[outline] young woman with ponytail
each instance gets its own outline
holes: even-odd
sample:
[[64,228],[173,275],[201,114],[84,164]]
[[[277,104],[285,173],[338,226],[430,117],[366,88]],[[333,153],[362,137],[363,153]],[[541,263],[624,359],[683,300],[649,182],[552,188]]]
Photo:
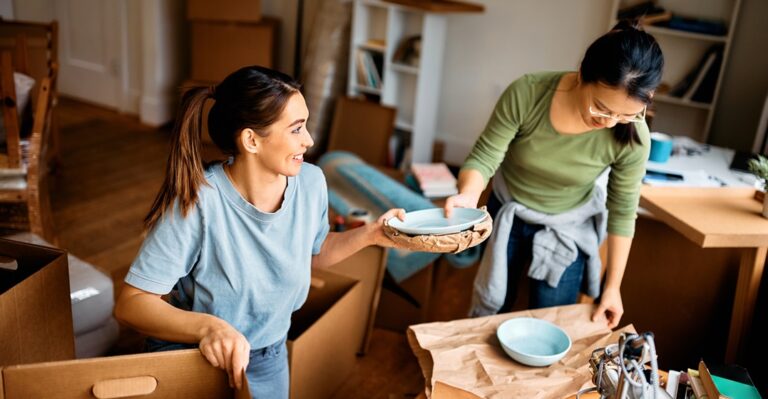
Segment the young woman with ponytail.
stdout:
[[[329,266],[370,245],[393,246],[382,230],[383,220],[394,216],[405,217],[402,209],[389,210],[374,223],[342,233],[329,233],[327,189],[321,170],[313,165],[303,165],[303,155],[314,142],[305,127],[309,114],[297,82],[284,74],[261,67],[247,67],[236,71],[215,87],[192,88],[183,95],[180,112],[174,128],[165,180],[144,222],[148,234],[125,279],[126,283],[117,301],[115,315],[122,322],[149,336],[147,344],[151,351],[197,346],[211,364],[228,372],[231,386],[241,387],[244,370],[254,398],[288,398],[288,367],[285,343],[292,313],[304,303],[309,289],[311,267]],[[206,122],[211,139],[224,152],[232,156],[228,161],[203,167],[200,151],[202,126]],[[214,101],[207,120],[203,120],[203,105],[208,100]],[[169,303],[161,298],[170,293]]]
[[[481,193],[493,175],[493,193],[487,208],[495,217],[494,232],[487,246],[475,284],[472,314],[478,315],[509,311],[515,301],[518,282],[531,257],[529,306],[533,308],[575,303],[580,289],[595,297],[601,294],[599,245],[606,233],[605,214],[607,205],[607,266],[599,304],[592,318],[602,320],[611,328],[618,324],[624,311],[619,290],[632,241],[641,183],[650,146],[649,130],[645,120],[646,110],[661,79],[664,58],[654,38],[627,21],[622,21],[588,47],[578,71],[533,73],[525,75],[512,83],[501,96],[484,130],[476,142],[459,175],[459,194],[448,199],[444,208],[449,215],[453,207],[476,207]],[[596,183],[597,177],[610,168],[606,194]]]

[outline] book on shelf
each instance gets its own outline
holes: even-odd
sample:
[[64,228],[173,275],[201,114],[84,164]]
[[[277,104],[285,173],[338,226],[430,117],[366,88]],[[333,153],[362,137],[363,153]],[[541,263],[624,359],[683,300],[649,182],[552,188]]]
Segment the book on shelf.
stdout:
[[644,1],[637,4],[631,5],[618,10],[617,19],[621,20],[628,19],[637,19],[647,15],[652,15],[662,13],[666,11],[665,9],[655,4],[655,1]]
[[368,39],[365,43],[366,46],[372,49],[374,49],[383,52],[386,50],[386,41],[382,39],[378,39],[372,38],[373,39]]
[[662,22],[669,21],[673,15],[671,11],[662,11],[656,13],[643,15],[639,19],[639,23],[642,25],[651,25],[658,24]]
[[710,102],[712,99],[722,61],[723,44],[715,44],[708,49],[690,72],[679,82],[671,88],[669,95],[689,100],[704,102]]
[[716,36],[726,36],[728,31],[726,24],[721,21],[687,17],[676,15],[674,15],[668,20],[657,25],[672,29],[694,33],[706,34]]
[[717,58],[717,54],[714,52],[708,52],[706,58],[706,59],[699,69],[694,80],[686,92],[681,97],[686,100],[691,100],[694,94],[699,88],[708,72]]
[[448,168],[445,163],[413,163],[410,170],[418,183],[420,189],[426,197],[447,197],[458,193],[457,186],[457,181],[455,177]]
[[380,89],[381,85],[383,70],[383,58],[382,54],[364,50],[359,50],[357,53],[357,79],[359,84],[376,89]]

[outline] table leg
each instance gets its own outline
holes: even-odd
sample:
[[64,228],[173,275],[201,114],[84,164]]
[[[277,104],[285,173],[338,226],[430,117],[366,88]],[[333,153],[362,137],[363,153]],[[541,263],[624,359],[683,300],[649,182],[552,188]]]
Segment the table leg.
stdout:
[[768,248],[763,247],[759,248],[746,248],[742,250],[740,265],[728,339],[725,361],[729,363],[735,363],[740,355],[740,350],[745,340],[751,324],[767,254]]

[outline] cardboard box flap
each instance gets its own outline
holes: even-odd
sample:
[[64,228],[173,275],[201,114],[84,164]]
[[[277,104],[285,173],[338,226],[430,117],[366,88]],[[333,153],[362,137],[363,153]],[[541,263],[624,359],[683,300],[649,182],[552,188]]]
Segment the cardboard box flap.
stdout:
[[312,276],[315,281],[323,281],[319,284],[315,283],[310,290],[308,298],[303,307],[293,314],[291,327],[287,344],[289,352],[291,387],[290,398],[294,399],[329,398],[347,378],[354,369],[356,360],[356,354],[365,325],[362,284],[357,280],[322,270],[312,270]]
[[322,319],[329,309],[353,288],[359,281],[333,273],[313,269],[312,274],[314,281],[313,285],[310,290],[306,302],[300,309],[293,313],[288,339],[295,340],[321,319]]
[[17,263],[17,270],[11,270],[0,268],[0,295],[8,291],[15,286],[39,271],[60,256],[65,255],[64,251],[42,246],[4,239],[0,238],[0,256],[4,256],[10,258],[15,259]]
[[6,399],[41,398],[60,399],[87,398],[100,397],[93,394],[98,392],[101,397],[123,397],[127,394],[145,392],[144,398],[187,398],[191,399],[230,398],[245,399],[250,397],[248,390],[235,391],[229,387],[226,372],[210,365],[197,349],[185,350],[45,363],[6,367],[2,372]]
[[4,239],[0,239],[0,254],[17,260],[18,270],[0,270],[0,340],[0,366],[71,359],[75,356],[68,267],[66,254],[61,250]]

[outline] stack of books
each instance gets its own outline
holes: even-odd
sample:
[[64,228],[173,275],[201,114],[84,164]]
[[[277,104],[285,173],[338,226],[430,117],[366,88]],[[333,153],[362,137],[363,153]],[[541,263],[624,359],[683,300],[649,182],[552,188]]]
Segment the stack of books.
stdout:
[[700,361],[699,366],[697,370],[689,369],[685,372],[681,371],[670,371],[667,378],[666,391],[672,398],[679,399],[726,399],[730,398],[749,399],[760,399],[759,393],[747,375],[745,381],[736,381],[711,374],[703,361]]
[[445,163],[413,163],[411,166],[411,171],[417,182],[420,189],[425,197],[434,198],[447,197],[458,193],[457,186],[457,181]]

